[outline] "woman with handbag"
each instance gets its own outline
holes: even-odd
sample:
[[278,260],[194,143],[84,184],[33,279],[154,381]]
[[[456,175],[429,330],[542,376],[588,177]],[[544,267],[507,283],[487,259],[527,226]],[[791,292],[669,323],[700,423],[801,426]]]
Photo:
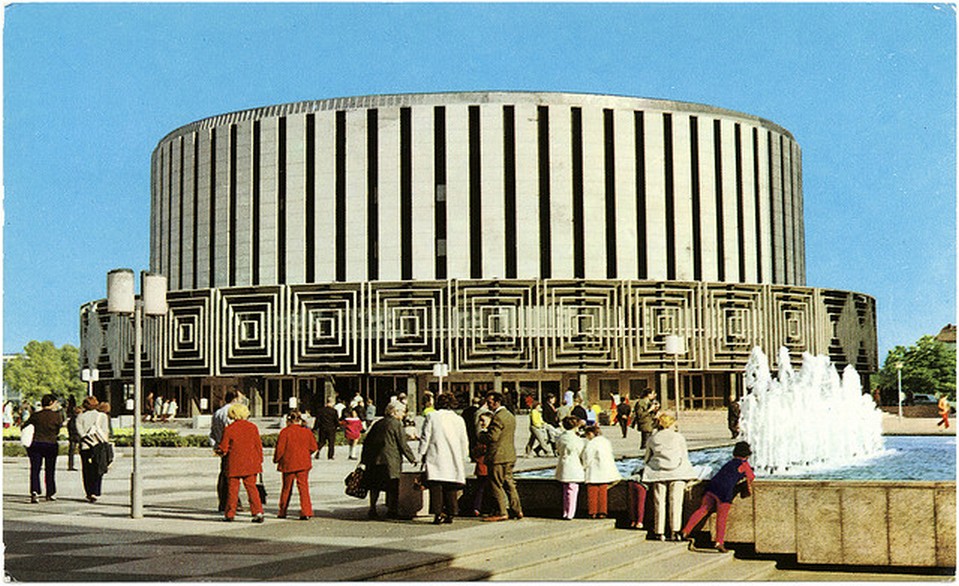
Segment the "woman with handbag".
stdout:
[[415,454],[408,445],[402,421],[405,411],[400,411],[395,403],[390,403],[386,408],[384,417],[373,424],[366,436],[361,454],[361,463],[365,468],[363,475],[363,482],[369,490],[369,498],[370,506],[368,515],[369,519],[379,519],[376,506],[381,491],[386,491],[387,518],[398,518],[399,481],[402,470],[402,459],[404,455],[411,464],[416,464]]
[[54,395],[49,394],[42,397],[41,402],[42,409],[32,414],[22,427],[33,426],[33,438],[26,450],[30,460],[30,481],[31,503],[39,503],[40,485],[40,472],[42,466],[45,470],[44,479],[47,501],[54,501],[56,490],[55,475],[56,461],[58,453],[58,436],[60,428],[63,424],[64,417],[60,409],[60,404]]
[[430,491],[430,501],[434,514],[433,524],[451,523],[457,512],[457,501],[465,483],[465,469],[469,456],[469,443],[464,419],[454,412],[455,398],[451,393],[443,393],[436,398],[434,410],[426,415],[422,430],[420,445],[420,457],[425,467],[427,485]]
[[250,502],[250,509],[253,516],[252,522],[261,524],[264,520],[263,507],[256,481],[257,477],[262,471],[263,452],[261,439],[256,425],[248,421],[249,409],[241,403],[230,404],[227,415],[232,422],[225,428],[221,442],[215,449],[216,453],[222,456],[228,454],[226,475],[228,480],[226,509],[224,521],[233,521],[235,516],[239,499],[239,486],[241,481],[245,488]]
[[99,446],[108,442],[109,438],[109,419],[107,415],[97,409],[99,402],[95,396],[87,396],[82,403],[83,412],[76,417],[76,424],[77,432],[80,437],[80,449],[82,477],[87,500],[92,503],[97,501],[101,496],[102,477],[105,471],[101,466],[96,455]]

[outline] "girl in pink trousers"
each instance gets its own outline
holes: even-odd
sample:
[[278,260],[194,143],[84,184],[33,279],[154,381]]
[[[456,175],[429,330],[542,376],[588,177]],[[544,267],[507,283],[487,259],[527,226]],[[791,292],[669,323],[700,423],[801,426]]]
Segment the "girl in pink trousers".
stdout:
[[582,462],[582,455],[586,445],[586,440],[577,434],[577,430],[584,422],[578,418],[571,415],[563,419],[561,423],[564,430],[558,437],[556,441],[556,454],[558,458],[555,477],[563,486],[563,507],[562,518],[569,521],[575,517],[579,487],[579,483],[585,481],[585,472]]

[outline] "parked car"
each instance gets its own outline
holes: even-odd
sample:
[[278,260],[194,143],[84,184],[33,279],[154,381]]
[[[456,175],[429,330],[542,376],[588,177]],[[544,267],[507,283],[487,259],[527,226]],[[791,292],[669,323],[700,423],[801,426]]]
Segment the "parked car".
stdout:
[[937,404],[938,400],[934,395],[926,393],[913,393],[913,405]]

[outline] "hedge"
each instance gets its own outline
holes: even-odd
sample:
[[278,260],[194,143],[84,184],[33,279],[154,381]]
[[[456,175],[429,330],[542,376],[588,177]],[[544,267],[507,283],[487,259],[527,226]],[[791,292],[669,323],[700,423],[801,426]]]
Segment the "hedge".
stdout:
[[[141,433],[141,447],[194,447],[211,448],[208,435],[193,434],[189,435],[180,435],[175,429],[161,428],[142,428]],[[3,430],[3,453],[5,457],[26,455],[25,448],[19,443],[20,433],[19,428],[12,427]],[[111,440],[117,447],[129,447],[133,445],[133,428],[115,428],[112,434]],[[278,433],[261,434],[262,445],[266,448],[272,448],[276,446]],[[336,445],[345,445],[346,442],[342,431],[338,431],[336,438]],[[64,456],[67,452],[68,443],[61,443],[59,453]],[[61,429],[60,440],[67,440],[65,431]]]

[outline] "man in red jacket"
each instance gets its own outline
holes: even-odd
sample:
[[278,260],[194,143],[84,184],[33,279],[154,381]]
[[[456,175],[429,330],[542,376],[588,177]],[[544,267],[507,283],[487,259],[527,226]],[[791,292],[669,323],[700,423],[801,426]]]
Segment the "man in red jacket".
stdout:
[[307,520],[314,516],[309,491],[309,475],[312,465],[312,454],[318,451],[318,445],[311,431],[304,424],[299,410],[293,410],[287,415],[285,428],[280,431],[274,453],[273,460],[282,474],[283,482],[279,502],[278,518],[285,518],[289,501],[291,497],[293,484],[295,480],[300,499],[300,520]]
[[262,472],[263,449],[258,429],[254,423],[248,421],[249,409],[242,404],[234,403],[229,407],[228,416],[233,422],[224,430],[222,439],[215,451],[221,455],[228,455],[227,464],[228,492],[224,521],[233,521],[239,500],[239,486],[242,481],[247,491],[254,523],[262,523],[264,519],[263,508],[256,485],[256,476]]

